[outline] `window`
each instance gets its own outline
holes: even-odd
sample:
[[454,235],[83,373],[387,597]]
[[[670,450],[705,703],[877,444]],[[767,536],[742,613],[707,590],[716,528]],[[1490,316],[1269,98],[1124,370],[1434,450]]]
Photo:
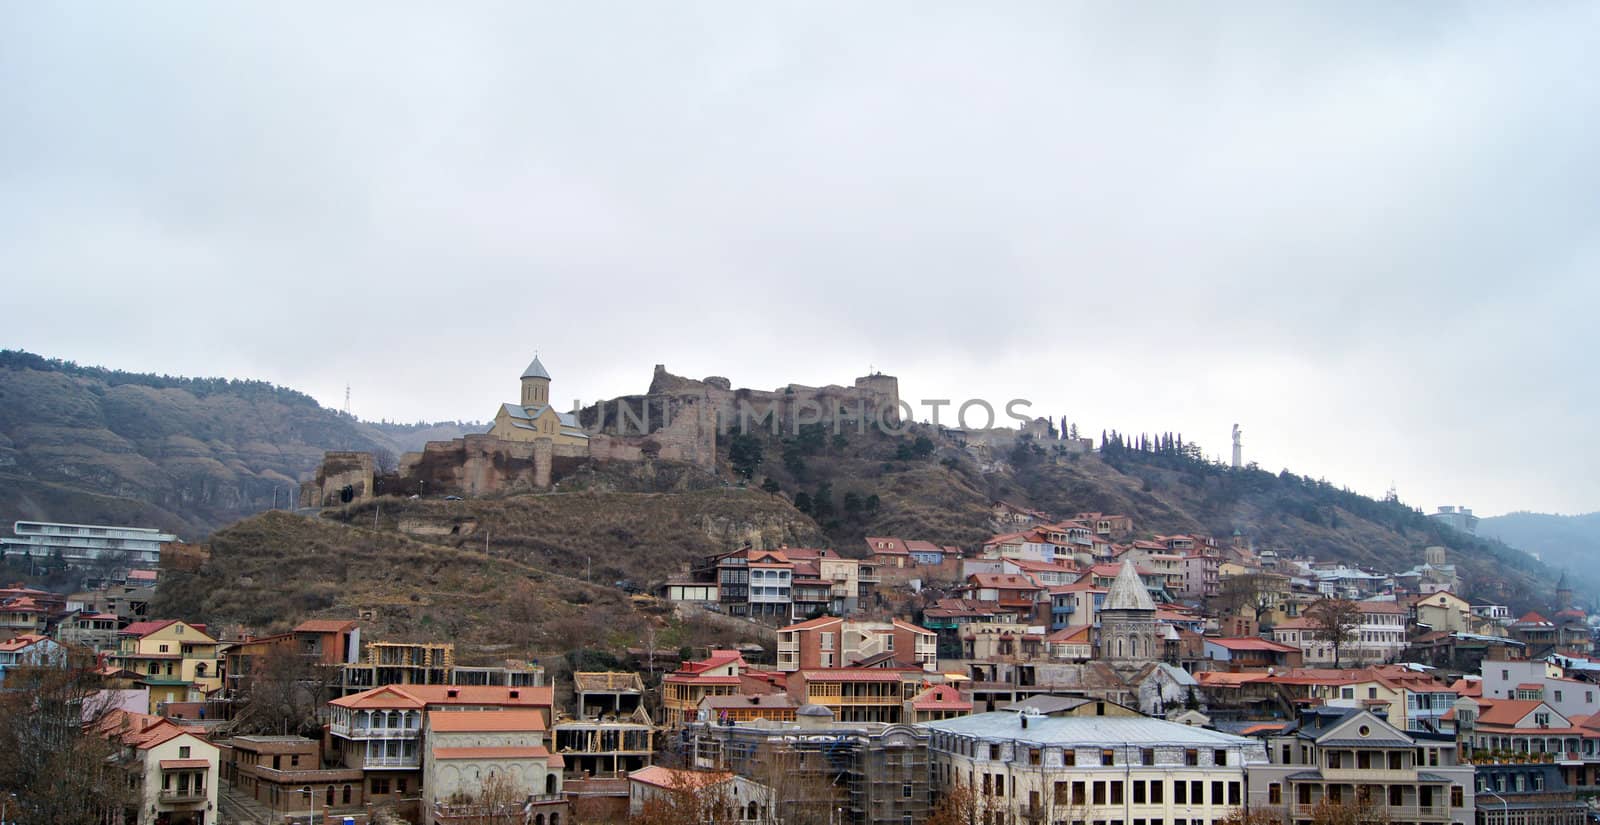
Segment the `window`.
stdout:
[[1198,766],[1199,764],[1198,750],[1194,749],[1187,749],[1185,752],[1185,766]]
[[1124,783],[1121,781],[1113,781],[1109,783],[1110,787],[1110,804],[1117,805],[1123,804],[1124,796]]
[[1042,760],[1041,749],[1037,748],[1030,748],[1028,751],[1028,764],[1032,766],[1036,766],[1040,765]]
[[1346,687],[1341,689],[1340,695],[1342,699],[1354,699],[1354,688]]
[[1219,749],[1213,751],[1213,764],[1220,766],[1226,765],[1226,751]]
[[1093,804],[1098,806],[1106,804],[1106,782],[1094,782],[1092,786],[1092,800]]
[[[1163,804],[1164,800],[1164,792],[1165,782],[1160,780],[1149,783],[1149,795],[1151,804]],[[1152,825],[1160,825],[1160,820],[1153,820]]]
[[167,644],[163,643],[159,645],[158,651],[161,653],[165,653],[169,652],[169,645]]
[[1450,806],[1454,808],[1459,808],[1464,806],[1464,791],[1462,787],[1458,785],[1454,785],[1451,789]]
[[298,754],[290,754],[290,763],[292,767],[299,765],[299,758],[300,758]]
[[1174,791],[1174,804],[1183,805],[1188,804],[1187,785],[1184,781],[1175,781],[1173,785]]
[[1377,687],[1368,687],[1368,699],[1377,699]]
[[902,784],[902,798],[909,799],[913,797],[913,785],[909,783]]
[[1105,749],[1101,751],[1100,765],[1105,766],[1110,766],[1114,764],[1114,751],[1110,749]]
[[1224,782],[1214,780],[1211,784],[1211,791],[1210,802],[1214,805],[1221,804],[1224,797]]
[[1559,702],[1563,701],[1563,693],[1560,689],[1553,691],[1554,701]]
[[371,781],[371,794],[376,795],[386,795],[390,793],[390,780],[387,778],[373,778]]
[[1402,754],[1397,751],[1388,753],[1388,766],[1389,770],[1397,771],[1403,769],[1403,763]]
[[1204,796],[1204,782],[1200,781],[1192,781],[1190,784],[1190,804],[1197,805],[1201,805],[1205,803]]
[[989,747],[989,761],[999,761],[1001,757],[1001,750],[999,744],[991,744]]
[[1083,806],[1087,804],[1086,785],[1085,781],[1073,781],[1071,784],[1071,804],[1075,806]]
[[1143,748],[1141,751],[1141,764],[1145,766],[1153,766],[1155,763],[1155,753],[1153,748]]
[[1530,776],[1531,784],[1531,790],[1538,791],[1543,790],[1544,786],[1543,775],[1540,773],[1535,773]]
[[1241,804],[1241,784],[1238,782],[1227,782],[1228,802],[1229,805],[1237,806]]
[[1268,790],[1268,805],[1278,805],[1282,804],[1282,787],[1280,783],[1270,783]]
[[1550,715],[1547,713],[1542,712],[1534,714],[1534,720],[1536,724],[1542,727],[1548,727],[1550,723]]
[[1065,749],[1062,754],[1063,760],[1063,765],[1069,767],[1076,765],[1076,752],[1072,749]]
[[1147,800],[1146,793],[1146,783],[1143,781],[1134,781],[1132,784],[1132,800],[1133,804],[1145,804]]
[[178,749],[178,758],[183,759],[187,759],[191,757],[191,746],[180,746]]

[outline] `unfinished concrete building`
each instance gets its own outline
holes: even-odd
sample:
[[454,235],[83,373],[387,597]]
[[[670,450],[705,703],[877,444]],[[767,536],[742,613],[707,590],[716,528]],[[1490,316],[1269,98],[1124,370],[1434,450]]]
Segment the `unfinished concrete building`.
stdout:
[[644,706],[644,687],[639,674],[631,672],[576,672],[574,676],[575,717],[557,723],[554,727],[555,750],[563,757],[567,777],[616,777],[650,765],[654,748],[654,726]]
[[828,708],[810,704],[797,711],[797,722],[758,721],[732,724],[692,723],[684,733],[693,767],[704,770],[729,770],[772,788],[778,810],[799,810],[810,806],[830,821],[846,825],[895,825],[926,820],[930,812],[929,734],[925,730],[907,725],[864,722],[836,722]]

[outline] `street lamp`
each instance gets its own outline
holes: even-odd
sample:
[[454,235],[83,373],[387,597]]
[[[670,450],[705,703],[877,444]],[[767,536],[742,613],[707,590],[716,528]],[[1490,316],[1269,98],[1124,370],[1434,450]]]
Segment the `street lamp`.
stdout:
[[315,821],[315,813],[314,804],[315,798],[313,790],[310,785],[306,785],[300,790],[307,796],[308,804],[308,825],[314,825]]
[[1510,825],[1509,814],[1509,808],[1507,800],[1502,796],[1496,792],[1486,783],[1484,787],[1484,791],[1500,800],[1502,807],[1502,813],[1503,817],[1501,825]]

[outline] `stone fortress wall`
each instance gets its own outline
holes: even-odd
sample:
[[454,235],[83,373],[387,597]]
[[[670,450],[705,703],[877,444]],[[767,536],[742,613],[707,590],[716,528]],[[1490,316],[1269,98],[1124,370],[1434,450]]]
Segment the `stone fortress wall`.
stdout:
[[[371,453],[328,452],[315,480],[302,485],[302,506],[336,506],[342,503],[342,490],[349,484],[357,502],[379,494],[480,496],[539,491],[588,462],[679,462],[714,472],[718,433],[738,430],[742,410],[751,427],[771,430],[775,422],[786,435],[795,419],[832,421],[833,410],[853,422],[856,417],[893,423],[899,420],[898,381],[892,376],[877,374],[856,379],[853,387],[788,385],[771,391],[733,389],[726,378],[689,379],[669,374],[663,365],[656,365],[648,393],[593,404],[577,412],[579,421],[589,436],[586,444],[556,444],[547,438],[524,443],[507,441],[488,434],[473,434],[449,441],[428,442],[422,451],[403,454],[395,474],[379,474]],[[770,409],[774,420],[754,421]]]

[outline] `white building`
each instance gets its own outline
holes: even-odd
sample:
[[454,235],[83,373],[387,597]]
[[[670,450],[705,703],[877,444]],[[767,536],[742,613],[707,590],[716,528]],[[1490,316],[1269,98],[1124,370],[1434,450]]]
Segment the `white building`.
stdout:
[[219,749],[196,733],[158,716],[114,710],[97,724],[96,731],[120,746],[117,761],[129,775],[130,787],[135,789],[139,800],[136,815],[127,825],[209,825],[217,822],[217,785],[219,765]]
[[178,536],[151,528],[17,521],[13,526],[15,537],[0,537],[0,549],[6,556],[29,554],[36,559],[50,558],[58,551],[67,563],[78,566],[93,564],[103,559],[113,559],[117,566],[128,568],[154,568],[159,566],[162,545],[178,541]]
[[1392,601],[1367,600],[1356,603],[1361,612],[1361,619],[1352,642],[1343,649],[1342,656],[1344,661],[1367,663],[1384,663],[1393,661],[1407,646],[1407,609]]
[[1268,762],[1263,745],[1255,740],[1162,720],[1137,716],[1045,716],[1034,713],[992,712],[922,724],[931,734],[930,751],[936,790],[966,785],[977,794],[980,805],[998,807],[1005,822],[1215,822],[1244,805],[1246,767]]

